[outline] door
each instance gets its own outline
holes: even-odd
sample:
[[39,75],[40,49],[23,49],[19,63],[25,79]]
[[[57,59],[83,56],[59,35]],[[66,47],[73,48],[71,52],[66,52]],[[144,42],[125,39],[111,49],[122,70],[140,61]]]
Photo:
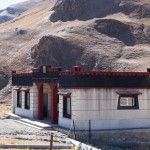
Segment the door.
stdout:
[[44,118],[48,117],[48,93],[44,93],[43,97],[44,95],[44,103],[43,107],[44,111],[43,110],[44,114]]

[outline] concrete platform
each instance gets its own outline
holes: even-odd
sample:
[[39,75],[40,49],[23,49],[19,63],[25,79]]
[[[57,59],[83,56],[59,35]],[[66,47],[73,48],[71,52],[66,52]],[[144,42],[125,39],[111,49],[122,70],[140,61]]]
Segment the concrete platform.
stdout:
[[12,119],[16,120],[16,122],[26,125],[32,127],[39,129],[52,129],[51,123],[50,120],[45,120],[47,119],[43,120],[37,120],[29,118],[23,118],[20,116],[16,115],[12,113],[6,113],[5,115],[9,116],[10,119]]
[[4,115],[8,115],[10,119],[18,120],[21,119],[21,116],[16,115],[12,113],[7,113]]
[[[42,122],[38,120],[36,120],[26,119],[28,118],[24,119],[17,120],[18,123],[23,123],[21,124],[27,125],[31,127],[34,127],[38,129],[52,129],[52,126],[49,124],[45,122],[47,121],[44,122],[43,120]],[[49,121],[49,123],[50,123],[50,122]]]

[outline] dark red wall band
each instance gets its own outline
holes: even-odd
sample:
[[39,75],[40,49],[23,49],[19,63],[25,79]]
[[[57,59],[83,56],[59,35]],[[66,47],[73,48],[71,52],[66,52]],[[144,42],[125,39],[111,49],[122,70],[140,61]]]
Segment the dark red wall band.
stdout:
[[44,104],[43,95],[43,84],[41,83],[36,83],[36,85],[38,89],[38,118],[39,120],[43,120],[44,118],[44,112],[43,108]]
[[58,103],[57,88],[57,84],[49,84],[51,89],[51,93],[52,91],[51,96],[52,103],[51,108],[51,120],[53,124],[57,124],[58,122]]

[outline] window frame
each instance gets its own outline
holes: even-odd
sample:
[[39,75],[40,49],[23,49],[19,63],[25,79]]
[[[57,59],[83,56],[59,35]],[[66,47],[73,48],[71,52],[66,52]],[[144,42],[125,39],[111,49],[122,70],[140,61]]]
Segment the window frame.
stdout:
[[18,108],[22,108],[22,92],[21,91],[17,91],[17,106]]
[[[133,96],[127,96],[129,95],[123,96],[120,95],[118,99],[118,104],[117,109],[120,110],[124,110],[128,109],[126,110],[133,109],[139,109],[138,95],[137,97],[137,95]],[[122,96],[123,97],[125,97],[130,98],[128,97],[134,98],[134,105],[132,106],[121,106],[120,104]]]
[[[30,92],[25,92],[25,109],[30,110]],[[28,94],[29,94],[29,97],[28,97]],[[29,99],[28,99],[29,98]],[[29,101],[29,102],[28,102]]]
[[[71,96],[63,96],[63,117],[65,118],[69,118],[70,120],[72,115],[71,102]],[[67,101],[69,97],[70,101],[70,106],[69,104],[70,108],[70,114],[67,113]]]

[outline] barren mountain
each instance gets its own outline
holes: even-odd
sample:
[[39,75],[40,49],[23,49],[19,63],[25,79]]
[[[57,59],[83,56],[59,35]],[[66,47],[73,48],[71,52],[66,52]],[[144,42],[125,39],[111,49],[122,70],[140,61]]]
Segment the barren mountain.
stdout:
[[[150,24],[150,0],[75,0],[43,0],[39,1],[36,1],[32,7],[28,7],[22,14],[10,21],[0,25],[0,72],[3,78],[0,78],[0,82],[5,84],[0,88],[2,88],[8,84],[11,70],[14,69],[18,71],[27,71],[34,66],[37,67],[41,65],[45,65],[60,66],[64,69],[69,69],[74,65],[80,65],[83,70],[122,71],[146,71],[146,68],[150,67]],[[24,6],[23,2],[21,5]]]

